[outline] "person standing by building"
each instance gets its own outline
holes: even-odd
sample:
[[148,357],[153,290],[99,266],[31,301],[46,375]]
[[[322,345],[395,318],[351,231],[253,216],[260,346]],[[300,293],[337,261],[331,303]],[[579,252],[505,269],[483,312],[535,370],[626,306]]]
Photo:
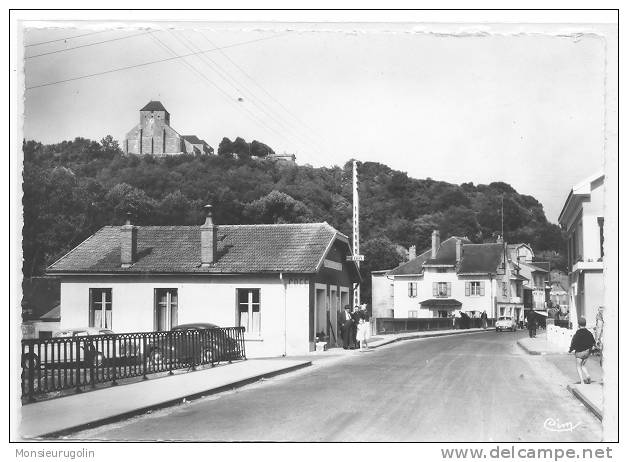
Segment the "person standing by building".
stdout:
[[351,314],[353,322],[352,331],[352,336],[353,348],[358,348],[359,346],[357,336],[358,326],[361,316],[360,305],[355,305],[352,313]]
[[529,337],[531,338],[535,338],[536,336],[536,315],[534,311],[535,310],[530,309],[526,315],[527,325],[528,325]]
[[483,329],[486,330],[488,325],[487,320],[487,315],[486,311],[483,311],[481,315],[481,321]]
[[349,349],[351,340],[353,335],[353,319],[351,311],[350,305],[345,305],[345,310],[341,317],[341,330],[343,341],[343,349]]
[[595,339],[593,335],[586,327],[586,318],[579,318],[578,322],[579,328],[573,336],[570,347],[569,352],[575,351],[576,367],[579,376],[581,384],[587,384],[591,383],[590,375],[585,366],[585,364],[591,353],[591,349],[595,346]]
[[359,319],[357,327],[357,340],[359,343],[360,351],[365,351],[368,347],[367,341],[369,336],[370,323],[369,322],[369,317],[366,304],[363,304],[359,312]]

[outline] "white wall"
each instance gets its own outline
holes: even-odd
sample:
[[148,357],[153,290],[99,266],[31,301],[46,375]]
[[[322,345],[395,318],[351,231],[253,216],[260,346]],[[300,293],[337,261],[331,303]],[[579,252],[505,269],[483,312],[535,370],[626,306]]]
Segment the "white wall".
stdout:
[[371,274],[372,300],[372,313],[374,317],[389,317],[391,312],[394,308],[394,285],[392,277],[388,278],[386,274]]
[[[170,288],[178,290],[178,323],[211,322],[223,327],[236,326],[236,288],[260,288],[261,336],[245,334],[247,357],[278,356],[285,354],[301,354],[309,352],[308,333],[308,284],[291,283],[287,274],[285,288],[278,275],[242,277],[236,276],[134,277],[81,277],[63,278],[61,285],[61,328],[87,326],[89,319],[89,288],[112,288],[112,331],[119,332],[152,331],[154,322],[154,290],[158,288]],[[284,327],[288,333],[284,338]]]
[[[422,309],[419,303],[424,300],[436,298],[433,294],[433,282],[451,282],[451,298],[457,300],[462,303],[462,311],[468,311],[472,310],[485,311],[490,318],[493,311],[491,300],[491,281],[486,277],[460,277],[453,271],[445,273],[439,273],[432,269],[426,269],[422,278],[414,277],[395,277],[394,286],[394,316],[398,318],[408,318],[408,311],[418,310],[418,317],[430,317],[437,316],[437,311],[428,309]],[[465,296],[465,282],[484,281],[484,296]],[[411,281],[418,282],[417,287],[417,297],[408,297],[408,285]]]

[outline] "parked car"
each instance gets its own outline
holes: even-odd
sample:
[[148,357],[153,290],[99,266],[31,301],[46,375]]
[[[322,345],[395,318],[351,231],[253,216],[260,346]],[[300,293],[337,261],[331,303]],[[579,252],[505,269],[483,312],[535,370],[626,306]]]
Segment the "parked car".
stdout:
[[171,329],[172,335],[154,338],[147,347],[148,362],[156,369],[162,364],[166,364],[170,362],[183,365],[207,364],[239,358],[240,350],[238,343],[215,324],[209,323],[190,323],[176,326]]
[[[36,369],[42,367],[51,367],[70,364],[77,361],[74,341],[63,341],[64,338],[103,336],[114,334],[111,330],[107,329],[88,327],[80,327],[60,330],[54,333],[51,339],[47,339],[28,346],[22,356],[22,366],[27,369],[32,367]],[[85,339],[79,345],[78,361],[90,365],[99,366],[103,364],[107,353],[115,351],[112,346],[113,338],[102,337],[95,339]]]
[[516,322],[512,317],[506,316],[500,316],[497,320],[495,324],[496,332],[499,332],[505,330],[516,331],[517,327]]

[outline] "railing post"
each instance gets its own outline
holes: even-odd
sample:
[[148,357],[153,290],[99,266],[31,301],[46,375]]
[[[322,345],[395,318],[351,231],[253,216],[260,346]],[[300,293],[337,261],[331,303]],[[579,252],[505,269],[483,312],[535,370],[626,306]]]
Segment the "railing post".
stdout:
[[92,354],[93,356],[89,362],[90,376],[90,380],[91,388],[95,388],[96,384],[96,382],[94,376],[97,370],[97,366],[95,362],[97,358],[98,351],[93,341],[90,341],[90,350],[92,350],[91,356]]
[[112,386],[114,386],[118,385],[117,380],[117,356],[117,343],[119,339],[118,335],[114,335],[112,340],[113,350],[112,354],[113,358],[112,357],[113,362],[112,367],[113,369]]
[[80,338],[71,338],[74,342],[75,346],[75,351],[76,373],[76,388],[75,390],[78,394],[82,391],[80,387],[81,380],[80,379],[81,366],[80,355]]
[[147,357],[146,353],[147,349],[146,344],[146,335],[142,335],[142,341],[141,356],[143,376],[143,380],[148,380],[147,373]]
[[170,331],[166,333],[166,339],[167,339],[171,340],[167,343],[169,347],[168,349],[169,361],[169,375],[174,375],[172,368],[173,360],[172,355],[174,343],[174,335],[172,331]]
[[34,395],[34,367],[35,363],[34,359],[33,346],[29,350],[28,361],[29,365],[28,370],[28,376],[29,398],[29,402],[35,402]]

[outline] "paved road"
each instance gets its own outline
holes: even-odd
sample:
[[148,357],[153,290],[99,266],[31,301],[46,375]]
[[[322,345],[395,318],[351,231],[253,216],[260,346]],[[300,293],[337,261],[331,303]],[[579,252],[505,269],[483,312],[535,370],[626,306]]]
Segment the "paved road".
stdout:
[[[269,440],[280,441],[469,441],[475,442],[506,441],[600,441],[602,436],[601,424],[565,389],[565,376],[543,357],[526,355],[515,343],[524,332],[498,334],[490,332],[430,339],[406,341],[350,356],[240,389],[72,435],[73,439],[234,441]],[[563,424],[570,422],[577,426],[573,431],[557,432],[544,429],[545,419],[554,419]]]

